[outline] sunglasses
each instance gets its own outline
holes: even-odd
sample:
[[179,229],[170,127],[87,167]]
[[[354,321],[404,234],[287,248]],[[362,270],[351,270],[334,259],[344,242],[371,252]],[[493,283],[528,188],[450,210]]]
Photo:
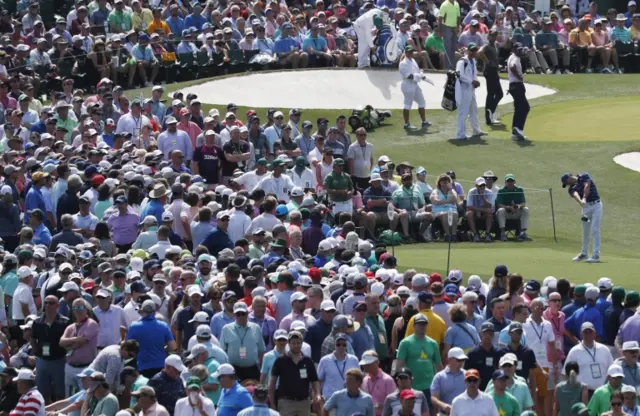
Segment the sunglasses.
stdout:
[[473,378],[468,378],[470,379],[466,379],[465,382],[470,384],[474,384],[479,382],[479,379]]
[[47,305],[57,305],[58,303],[54,301],[45,301],[44,304]]
[[87,308],[84,306],[75,306],[71,308],[73,309],[71,310],[77,311],[84,310]]
[[222,218],[217,221],[219,222],[228,222],[229,220],[229,218],[225,217],[226,218]]
[[512,368],[513,366],[513,364],[507,363],[506,363],[501,366],[507,368]]
[[398,379],[403,380],[407,380],[411,378],[407,375],[401,375],[397,377]]
[[621,402],[612,402],[609,404],[613,407],[620,407],[624,404]]
[[247,316],[247,313],[243,312],[236,312],[235,315],[238,316],[243,317]]
[[551,299],[548,301],[553,302],[561,302],[561,299]]
[[336,347],[346,347],[347,344],[345,343],[336,343]]
[[275,118],[275,119],[280,120],[281,120],[284,118],[280,116],[276,117]]

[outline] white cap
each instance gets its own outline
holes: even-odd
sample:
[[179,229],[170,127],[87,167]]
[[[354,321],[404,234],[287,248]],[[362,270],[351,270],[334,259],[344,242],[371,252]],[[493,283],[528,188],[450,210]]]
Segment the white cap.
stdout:
[[398,275],[393,276],[393,285],[402,286],[404,285],[404,276],[400,274],[396,274]]
[[620,365],[616,364],[612,364],[608,369],[607,374],[608,377],[612,377],[616,378],[619,377],[624,377],[624,373],[622,368]]
[[73,266],[69,263],[65,262],[66,263],[62,263],[59,267],[59,271],[67,270],[73,270]]
[[428,283],[428,277],[424,274],[415,274],[417,275],[413,276],[411,282],[412,286],[420,286],[418,287],[426,286]]
[[381,162],[387,163],[391,161],[391,160],[387,155],[383,155],[379,157],[378,160],[379,164]]
[[380,282],[376,282],[371,285],[371,293],[372,293],[379,297],[380,296],[385,293],[384,292],[385,288],[384,289],[384,284]]
[[418,309],[418,302],[417,298],[408,298],[405,304],[406,309],[410,307],[416,310]]
[[625,351],[636,351],[640,350],[640,347],[637,341],[628,341],[623,343],[623,347],[622,350]]
[[67,281],[61,286],[63,287],[58,290],[61,292],[65,293],[71,291],[80,292],[80,290],[78,286],[75,282]]
[[290,298],[290,302],[292,303],[296,301],[305,300],[307,299],[307,295],[301,292],[296,292],[292,294]]
[[188,292],[188,296],[191,296],[197,294],[201,296],[203,296],[203,294],[199,286],[200,285],[191,285],[188,289],[187,294]]
[[486,182],[484,178],[482,177],[478,177],[477,179],[476,177],[475,184],[477,186],[482,185],[486,185]]
[[243,302],[238,302],[234,304],[233,308],[233,312],[234,314],[240,312],[248,313],[248,309],[247,305]]
[[180,357],[179,356],[175,354],[170,354],[165,360],[165,365],[171,366],[172,367],[181,372],[185,369],[185,368]]
[[448,279],[449,281],[454,283],[458,283],[462,281],[463,274],[462,274],[461,270],[457,269],[451,269],[448,275]]
[[228,364],[224,363],[226,364],[221,364],[211,377],[218,377],[226,375],[235,375],[235,371],[232,365]]
[[621,391],[622,394],[628,393],[632,393],[637,396],[637,392],[635,387],[629,385],[625,385],[623,384]]
[[321,302],[320,308],[321,310],[326,311],[336,311],[336,308],[334,302],[331,300],[325,300]]
[[279,117],[284,117],[284,116],[283,112],[279,111],[276,111],[273,115],[274,118]]
[[477,275],[473,275],[469,277],[467,284],[467,290],[479,290],[482,286],[482,282],[483,284],[481,277]]
[[203,325],[199,325],[196,329],[196,337],[204,338],[209,339],[213,336],[212,335],[210,327],[208,324],[201,324]]
[[141,258],[137,257],[133,257],[130,262],[130,266],[131,270],[138,272],[142,272],[143,270],[144,262]]
[[32,370],[28,369],[19,369],[17,377],[13,378],[13,381],[16,382],[22,380],[35,380],[35,376]]
[[206,312],[202,311],[199,311],[194,315],[192,319],[188,321],[188,323],[192,323],[196,322],[201,323],[208,323],[209,321],[209,316]]
[[33,272],[31,268],[27,266],[21,266],[18,270],[18,272],[17,273],[19,278],[22,279],[26,278],[30,276],[33,276]]
[[304,322],[298,320],[291,322],[290,329],[292,331],[306,331],[306,326]]
[[469,358],[467,357],[462,349],[458,347],[453,347],[455,348],[451,348],[448,352],[448,358],[453,358],[457,360],[465,360]]
[[401,286],[397,288],[396,292],[398,296],[403,295],[410,295],[410,290],[408,287],[404,286]]
[[628,2],[628,7],[633,6],[635,6],[636,5],[636,1],[632,0]]
[[611,279],[607,277],[603,277],[599,279],[597,283],[597,287],[601,290],[608,290],[612,288],[613,287],[613,283]]
[[324,240],[322,240],[319,244],[319,249],[323,250],[324,251],[328,251],[332,249],[332,246],[330,242],[326,239]]
[[386,269],[378,269],[375,274],[375,278],[377,278],[381,280],[383,282],[387,282],[391,277],[391,273]]
[[370,351],[366,351],[362,354],[362,358],[359,363],[360,366],[364,366],[367,365],[372,364],[379,361],[379,359],[375,353],[374,351],[368,350]]
[[192,359],[194,358],[200,354],[205,353],[209,354],[208,351],[209,351],[207,347],[203,344],[198,343],[193,346],[190,351],[190,356],[188,357]]
[[501,357],[499,362],[499,366],[503,366],[503,365],[508,363],[515,364],[518,362],[517,357],[512,353],[508,353]]

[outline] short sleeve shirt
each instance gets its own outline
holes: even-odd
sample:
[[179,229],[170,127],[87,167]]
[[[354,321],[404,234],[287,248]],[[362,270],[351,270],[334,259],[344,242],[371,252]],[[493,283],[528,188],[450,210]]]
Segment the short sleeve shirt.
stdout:
[[443,19],[443,24],[448,27],[456,27],[458,23],[458,20],[461,16],[460,6],[456,0],[452,3],[449,1],[443,1],[441,5],[439,10],[439,14]]
[[414,375],[412,387],[421,391],[429,389],[433,380],[435,373],[437,364],[441,363],[441,359],[439,349],[437,343],[432,339],[428,337],[418,340],[414,334],[402,340],[398,349],[398,359],[404,360],[406,366],[411,369]]
[[505,185],[498,192],[496,199],[496,205],[504,205],[521,204],[526,203],[526,199],[524,194],[524,190],[520,187],[516,186],[515,185],[513,190],[509,190]]

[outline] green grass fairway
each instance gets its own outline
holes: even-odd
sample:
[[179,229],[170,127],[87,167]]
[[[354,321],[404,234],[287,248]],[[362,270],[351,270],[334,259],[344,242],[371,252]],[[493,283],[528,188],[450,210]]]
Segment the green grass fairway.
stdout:
[[[490,129],[482,127],[490,134],[481,140],[459,142],[451,140],[455,134],[455,114],[442,110],[428,111],[428,119],[435,124],[426,132],[404,132],[401,111],[394,112],[392,118],[369,135],[369,140],[374,144],[376,157],[385,154],[396,162],[405,160],[427,169],[432,187],[437,175],[453,168],[466,191],[474,179],[491,169],[502,179],[506,173],[514,173],[520,186],[538,189],[526,191],[527,202],[531,210],[529,235],[535,240],[531,243],[502,243],[484,244],[462,243],[454,245],[451,264],[468,275],[478,274],[487,279],[496,264],[503,263],[527,278],[542,279],[548,275],[563,276],[575,282],[595,281],[598,277],[609,276],[618,284],[640,290],[638,245],[640,230],[638,173],[618,166],[612,159],[616,154],[640,149],[640,145],[629,140],[639,139],[637,114],[640,107],[640,74],[614,75],[528,75],[525,81],[555,89],[558,93],[531,101],[531,110],[525,131],[533,142],[518,145],[508,139],[507,127]],[[581,231],[580,208],[560,185],[560,176],[565,172],[577,172],[588,171],[594,177],[603,201],[602,242],[602,265],[575,264],[570,260],[580,251]],[[446,270],[447,244],[422,244],[395,248],[402,268],[414,268],[424,272]],[[302,119],[314,122],[322,115],[332,121],[340,114],[350,115],[351,109],[323,110],[303,109]],[[549,188],[553,192],[558,243],[553,238]],[[513,104],[499,106],[498,115],[506,122],[510,121]],[[172,92],[202,81],[168,85],[167,92]],[[150,96],[150,89],[141,89],[134,93]],[[247,108],[239,108],[238,114],[244,121]],[[321,94],[323,91],[301,91],[300,94]],[[238,88],[238,97],[252,92]],[[419,122],[417,111],[412,111],[412,121]],[[256,109],[260,117],[264,117],[267,109]],[[225,112],[224,106],[217,106],[221,113]],[[203,105],[207,111],[213,106]]]

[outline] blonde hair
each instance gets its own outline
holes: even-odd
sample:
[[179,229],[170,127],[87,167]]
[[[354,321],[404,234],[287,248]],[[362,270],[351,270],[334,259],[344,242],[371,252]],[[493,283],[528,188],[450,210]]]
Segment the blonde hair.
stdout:
[[440,188],[440,183],[444,181],[447,182],[451,182],[452,180],[450,176],[446,174],[442,174],[440,175],[439,175],[436,181],[436,187],[439,188]]

